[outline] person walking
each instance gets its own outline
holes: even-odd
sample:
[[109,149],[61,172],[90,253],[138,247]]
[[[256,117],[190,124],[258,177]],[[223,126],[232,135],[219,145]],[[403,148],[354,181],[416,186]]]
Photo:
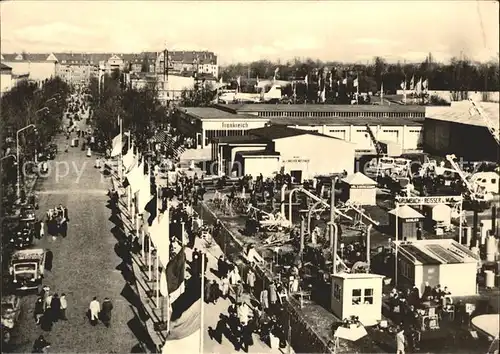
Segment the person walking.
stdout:
[[246,279],[246,283],[248,288],[248,292],[251,294],[253,294],[254,286],[255,286],[256,276],[252,269],[250,268],[248,271]]
[[106,327],[110,327],[111,316],[112,308],[113,310],[113,305],[110,299],[106,297],[103,302],[102,304],[101,315],[101,320],[105,325]]
[[221,282],[222,280],[222,296],[225,300],[226,299],[229,293],[229,289],[230,285],[228,277],[222,277]]
[[35,303],[34,314],[35,321],[37,325],[39,325],[42,317],[44,314],[44,301],[42,296],[38,297]]
[[269,307],[269,294],[268,290],[264,288],[261,292],[259,301],[260,300],[261,307],[265,312]]
[[99,318],[99,314],[101,310],[101,307],[99,302],[96,297],[94,297],[89,306],[89,317],[91,325],[95,326],[98,322]]
[[405,348],[406,340],[405,336],[404,329],[400,327],[396,335],[396,340],[397,350],[396,354],[405,354]]
[[67,303],[66,294],[64,293],[62,293],[60,299],[60,319],[63,320],[67,320],[66,312],[67,308]]
[[52,297],[51,304],[51,317],[53,322],[57,322],[60,319],[61,315],[61,305],[59,297],[57,293]]
[[50,347],[50,343],[47,341],[45,339],[43,335],[40,335],[35,341],[33,347],[33,352],[36,353],[46,353],[48,348]]
[[269,301],[273,307],[276,302],[277,302],[277,291],[275,283],[272,281],[269,286]]
[[235,299],[236,303],[240,303],[241,302],[241,298],[242,296],[244,291],[243,286],[241,280],[235,285],[234,291],[235,289]]
[[42,239],[44,237],[45,233],[45,224],[43,220],[40,220],[39,223],[39,238]]

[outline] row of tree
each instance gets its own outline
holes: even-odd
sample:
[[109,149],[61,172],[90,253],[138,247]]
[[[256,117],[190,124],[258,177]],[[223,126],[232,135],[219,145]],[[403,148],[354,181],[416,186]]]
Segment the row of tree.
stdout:
[[[19,135],[20,159],[18,163],[22,164],[26,161],[33,160],[35,152],[41,152],[48,144],[61,127],[63,114],[67,105],[67,99],[70,93],[70,88],[64,81],[57,77],[45,81],[42,87],[32,81],[21,81],[0,98],[0,124],[2,132],[1,149],[0,157],[4,157],[10,154],[16,154],[16,136],[17,131],[33,123],[36,129],[26,129]],[[2,173],[2,190],[7,191],[11,189],[16,177],[15,158],[5,158],[1,163],[2,170],[9,173]]]
[[98,80],[94,78],[90,81],[89,89],[92,100],[93,116],[92,120],[99,140],[109,143],[119,132],[118,117],[120,117],[123,123],[122,132],[131,132],[134,143],[142,151],[146,151],[147,140],[153,137],[156,127],[161,125],[167,123],[169,115],[169,109],[160,103],[158,96],[158,88],[154,85],[149,85],[142,89],[137,89],[126,86],[122,80],[122,75],[117,71],[109,75],[105,75],[101,82],[101,90],[99,90]]
[[383,82],[385,92],[394,92],[401,88],[401,83],[406,81],[408,85],[413,76],[416,82],[421,78],[427,79],[429,83],[429,90],[468,91],[500,91],[499,61],[495,60],[485,63],[474,62],[465,57],[459,58],[452,58],[448,64],[436,62],[430,52],[422,63],[389,63],[380,57],[375,57],[371,63],[361,64],[348,64],[336,62],[324,62],[317,60],[308,59],[304,61],[297,59],[284,64],[263,60],[245,64],[241,63],[227,66],[220,71],[224,81],[230,81],[240,77],[267,79],[274,77],[275,69],[279,67],[278,78],[283,80],[304,79],[307,75],[309,83],[318,81],[318,75],[322,70],[331,72],[333,81],[341,81],[346,78],[351,80],[359,77],[359,89],[363,92],[378,92]]

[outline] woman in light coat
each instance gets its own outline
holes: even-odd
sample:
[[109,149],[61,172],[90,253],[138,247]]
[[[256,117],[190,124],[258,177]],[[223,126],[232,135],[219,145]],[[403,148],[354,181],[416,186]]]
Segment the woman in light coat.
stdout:
[[93,326],[94,326],[98,323],[100,310],[101,310],[100,304],[96,297],[94,297],[89,306],[90,317],[90,321]]
[[228,297],[230,285],[229,280],[227,277],[222,277],[222,296],[224,299]]
[[261,306],[264,311],[268,309],[269,307],[269,293],[267,289],[265,289],[261,291],[260,296],[260,302]]

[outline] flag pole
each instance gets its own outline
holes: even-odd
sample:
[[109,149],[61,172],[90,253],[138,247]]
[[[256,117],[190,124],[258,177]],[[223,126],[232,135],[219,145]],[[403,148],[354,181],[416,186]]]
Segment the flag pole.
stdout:
[[[118,169],[120,181],[121,183],[123,174],[122,167],[123,162],[122,161],[122,150],[120,150],[119,161],[118,165]],[[123,122],[121,117],[119,115],[119,123],[120,135],[120,139],[122,139]]]
[[204,353],[204,299],[204,280],[205,264],[205,260],[206,254],[202,252],[201,257],[201,283],[200,281],[201,286],[200,307],[201,308],[200,317],[200,353]]
[[357,81],[356,90],[356,104],[359,104],[359,75],[360,74],[356,73],[356,83]]
[[156,308],[159,309],[160,307],[160,284],[159,265],[159,259],[158,248],[156,251],[156,265],[155,269],[156,285]]

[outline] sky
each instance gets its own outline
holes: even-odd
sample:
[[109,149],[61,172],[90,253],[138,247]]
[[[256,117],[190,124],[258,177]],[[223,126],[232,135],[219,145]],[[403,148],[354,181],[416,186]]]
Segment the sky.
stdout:
[[499,44],[499,10],[497,1],[480,0],[462,1],[458,0],[326,1],[178,1],[63,1],[42,1],[13,0],[0,2],[1,30],[1,53],[21,52],[44,53],[69,51],[86,52],[130,53],[145,51],[161,51],[166,47],[170,50],[209,50],[218,54],[220,64],[252,61],[262,59],[286,61],[297,57],[349,62],[368,62],[378,55],[391,62],[400,61],[423,61],[430,51],[438,61],[446,61],[455,56],[465,55],[475,60],[498,60]]

